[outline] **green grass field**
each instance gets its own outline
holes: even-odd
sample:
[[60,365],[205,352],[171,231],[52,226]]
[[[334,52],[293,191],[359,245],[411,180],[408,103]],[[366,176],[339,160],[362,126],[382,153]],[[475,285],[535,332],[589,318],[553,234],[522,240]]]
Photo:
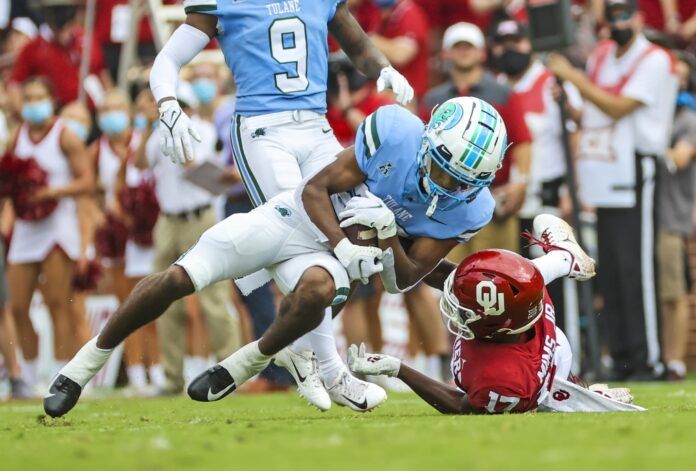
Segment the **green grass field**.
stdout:
[[483,469],[512,470],[525,469],[696,470],[696,380],[677,385],[667,384],[633,385],[636,402],[651,409],[644,413],[604,414],[534,414],[495,416],[442,416],[410,394],[392,394],[386,404],[372,413],[359,415],[338,407],[322,414],[311,409],[294,393],[259,396],[233,396],[217,403],[201,404],[182,398],[141,400],[137,399],[84,400],[66,418],[55,420],[44,417],[39,403],[7,403],[0,405],[0,470],[71,469],[109,470],[114,469],[168,470],[173,469],[303,469],[400,470]]

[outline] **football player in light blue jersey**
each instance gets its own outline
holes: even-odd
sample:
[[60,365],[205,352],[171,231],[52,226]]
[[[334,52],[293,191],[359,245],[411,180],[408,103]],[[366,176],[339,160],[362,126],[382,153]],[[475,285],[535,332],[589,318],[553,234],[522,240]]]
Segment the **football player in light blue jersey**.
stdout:
[[[448,100],[438,108],[426,127],[416,116],[404,109],[393,105],[381,108],[366,118],[357,133],[354,149],[344,151],[335,162],[311,179],[303,190],[302,199],[306,212],[317,231],[333,247],[338,259],[342,259],[343,246],[349,247],[350,243],[341,229],[356,224],[374,228],[378,234],[380,247],[384,252],[381,276],[385,288],[390,292],[403,292],[414,286],[433,270],[456,244],[467,241],[491,220],[496,205],[488,189],[500,165],[507,146],[507,136],[504,123],[495,109],[484,101],[469,97]],[[407,252],[395,235],[413,241]],[[360,190],[363,184],[368,191]]]
[[[398,102],[405,104],[413,98],[413,91],[404,77],[391,67],[383,54],[371,43],[342,0],[185,0],[186,23],[177,29],[157,57],[150,75],[151,87],[160,109],[162,151],[180,164],[192,158],[191,138],[197,139],[198,134],[177,103],[175,92],[180,69],[205,47],[212,37],[216,37],[237,85],[236,109],[231,134],[235,160],[251,201],[257,206],[283,191],[294,189],[305,176],[315,173],[329,163],[342,149],[325,117],[328,68],[328,49],[327,38],[329,31],[359,70],[376,81],[378,90],[392,88]],[[328,309],[324,321],[315,331],[278,357],[276,362],[288,369],[295,378],[301,395],[323,411],[330,406],[329,398],[321,383],[343,382],[346,388],[363,389],[368,395],[378,387],[367,383],[355,386],[348,383],[362,383],[348,372],[334,346],[331,313]],[[236,283],[246,292],[250,283],[265,278],[255,275]],[[341,394],[335,393],[330,397],[339,404],[354,408]],[[311,350],[317,352],[319,372],[311,360]]]
[[[130,332],[160,316],[172,302],[225,279],[236,279],[265,268],[271,270],[286,296],[280,306],[279,315],[263,336],[199,375],[189,386],[188,393],[195,400],[206,402],[222,399],[266,367],[273,357],[287,350],[287,346],[316,327],[324,318],[325,308],[345,303],[351,284],[379,273],[387,290],[402,293],[422,280],[438,289],[453,265],[443,260],[453,246],[468,239],[492,218],[494,203],[488,188],[501,164],[507,143],[505,126],[497,112],[482,100],[466,97],[449,100],[437,110],[425,128],[416,116],[397,106],[383,107],[365,119],[357,135],[357,145],[341,152],[335,160],[295,190],[284,192],[248,213],[232,215],[206,231],[196,244],[168,269],[145,278],[109,320],[100,334],[83,347],[56,377],[43,404],[48,415],[61,416],[74,407],[85,384],[103,367],[112,351]],[[339,382],[328,387],[328,392],[337,391],[354,410],[369,410],[386,399],[386,393],[366,395],[364,383],[350,382],[347,388]],[[365,225],[378,236],[378,247],[354,245],[339,226]]]

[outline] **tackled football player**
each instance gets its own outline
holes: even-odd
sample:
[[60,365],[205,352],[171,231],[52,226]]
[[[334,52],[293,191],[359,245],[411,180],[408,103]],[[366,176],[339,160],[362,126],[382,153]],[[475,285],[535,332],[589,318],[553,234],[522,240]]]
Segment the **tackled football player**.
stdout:
[[577,243],[569,225],[555,216],[543,214],[534,219],[535,237],[529,234],[533,244],[539,244],[547,254],[530,261],[515,253],[504,250],[483,250],[464,259],[448,276],[444,264],[428,278],[430,283],[444,286],[440,310],[448,328],[456,337],[451,365],[456,388],[430,378],[403,364],[399,359],[386,355],[366,353],[364,345],[349,347],[348,362],[352,372],[370,375],[385,375],[400,378],[429,404],[442,413],[453,414],[480,414],[537,410],[572,412],[632,411],[644,409],[630,404],[633,399],[628,389],[596,385],[586,388],[570,374],[572,351],[564,334],[555,324],[554,307],[545,288],[546,284],[564,275],[582,281],[595,276],[594,262]]
[[[345,302],[352,281],[366,282],[371,275],[380,273],[385,288],[392,292],[404,292],[431,273],[455,244],[466,241],[491,220],[495,204],[488,188],[501,164],[507,143],[505,126],[495,109],[482,100],[468,97],[445,101],[426,126],[412,113],[396,105],[383,107],[366,118],[356,134],[356,146],[342,151],[334,161],[294,191],[284,192],[246,214],[236,214],[213,226],[170,269],[145,277],[109,321],[99,336],[90,341],[58,375],[43,403],[47,414],[60,417],[75,405],[84,386],[101,368],[114,348],[131,332],[161,315],[171,302],[219,281],[238,278],[267,267],[285,294],[278,317],[259,341],[252,342],[195,378],[187,390],[194,400],[209,402],[225,397],[266,366],[276,353],[321,322],[325,307]],[[340,226],[366,225],[377,233],[378,247],[353,245]],[[372,408],[360,390],[344,390],[345,398],[363,411]],[[399,238],[412,241],[405,251]]]

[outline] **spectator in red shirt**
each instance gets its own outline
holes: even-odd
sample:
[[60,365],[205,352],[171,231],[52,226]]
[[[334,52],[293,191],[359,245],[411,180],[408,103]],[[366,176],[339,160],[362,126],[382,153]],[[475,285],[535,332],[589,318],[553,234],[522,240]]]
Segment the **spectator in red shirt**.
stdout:
[[[25,45],[19,54],[11,73],[10,80],[11,87],[18,91],[18,86],[31,77],[39,76],[44,78],[51,84],[56,102],[60,106],[78,99],[80,85],[79,80],[79,71],[82,54],[84,34],[75,20],[76,12],[76,6],[61,6],[44,7],[43,11],[47,27],[41,27],[41,34]],[[90,67],[91,74],[100,74],[103,70],[103,62],[100,48],[92,48],[92,57]],[[19,96],[18,92],[10,95]]]
[[[381,10],[382,19],[377,29],[371,36],[372,41],[385,55],[396,69],[404,75],[413,88],[417,99],[421,98],[427,92],[429,75],[428,70],[428,59],[429,27],[425,12],[412,0],[372,0]],[[416,99],[411,104],[416,107]]]
[[328,107],[326,116],[339,142],[346,147],[353,144],[357,129],[366,117],[380,107],[394,103],[386,95],[377,93],[374,84],[356,70],[351,63],[344,61],[335,61],[330,65],[328,81],[327,99]]
[[646,26],[650,28],[666,32],[672,34],[677,34],[686,40],[690,40],[696,33],[696,0],[638,0],[639,7],[643,15]]

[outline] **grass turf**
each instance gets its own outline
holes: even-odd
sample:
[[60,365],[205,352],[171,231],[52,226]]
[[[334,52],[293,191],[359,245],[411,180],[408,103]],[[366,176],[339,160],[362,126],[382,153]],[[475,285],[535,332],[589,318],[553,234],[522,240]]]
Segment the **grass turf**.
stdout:
[[323,414],[311,409],[294,393],[259,396],[232,396],[213,404],[194,403],[183,397],[167,399],[108,399],[83,401],[66,418],[54,420],[43,416],[40,403],[8,403],[0,405],[0,469],[91,469],[95,470],[126,469],[160,470],[179,469],[322,469],[435,470],[448,469],[588,469],[593,470],[696,469],[696,380],[678,384],[654,384],[632,385],[637,403],[651,409],[646,413],[600,414],[530,414],[495,416],[442,416],[411,394],[391,394],[387,403],[372,413],[359,415],[337,407]]

